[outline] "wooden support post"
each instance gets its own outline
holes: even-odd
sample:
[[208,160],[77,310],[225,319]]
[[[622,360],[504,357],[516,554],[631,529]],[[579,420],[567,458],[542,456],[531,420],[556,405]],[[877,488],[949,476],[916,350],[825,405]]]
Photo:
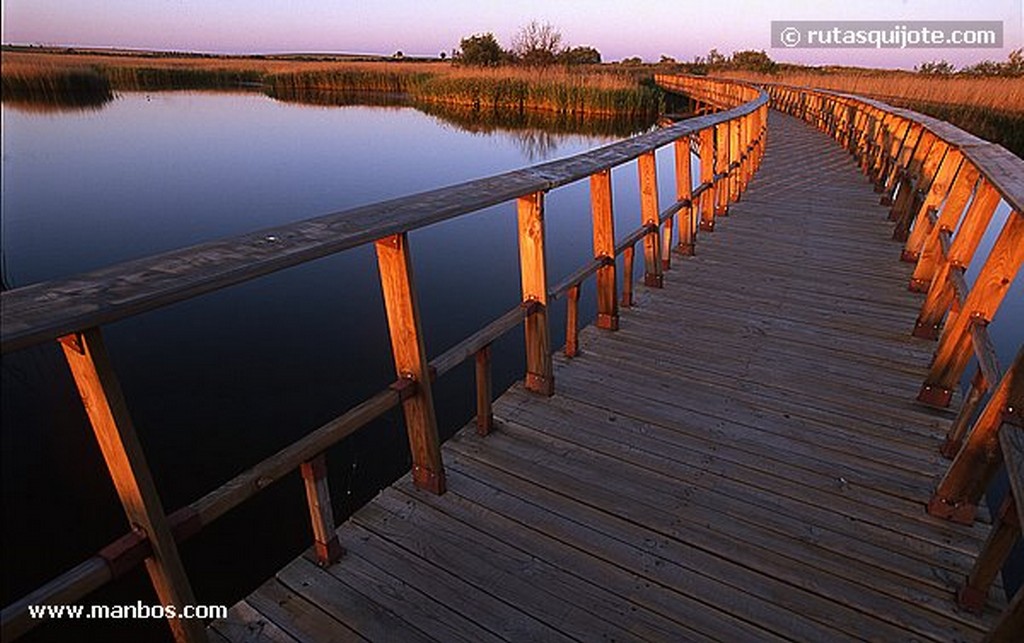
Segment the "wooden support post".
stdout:
[[547,307],[548,299],[547,291],[543,192],[538,192],[518,198],[518,235],[521,275],[522,301],[531,308],[524,322],[526,346],[526,368],[525,387],[529,390],[542,395],[552,396],[554,388]]
[[730,142],[729,165],[729,201],[733,203],[740,199],[741,184],[740,179],[741,170],[739,165],[733,166],[734,163],[739,163],[742,155],[742,119],[738,118],[729,122]]
[[959,411],[950,428],[940,449],[940,453],[947,459],[952,460],[959,451],[970,428],[972,420],[985,395],[995,383],[988,382],[979,368],[972,379],[972,383]]
[[919,258],[925,242],[931,234],[934,226],[929,215],[949,196],[954,180],[963,162],[963,155],[957,149],[950,149],[941,160],[934,179],[927,188],[927,194],[921,206],[913,216],[913,223],[901,256],[901,260],[907,262],[916,262]]
[[940,234],[944,231],[951,234],[956,228],[965,208],[970,200],[978,180],[979,172],[972,164],[964,164],[957,174],[949,194],[940,210],[935,224],[923,243],[909,287],[912,292],[927,292],[940,265],[946,262],[947,258],[942,249]]
[[957,383],[973,352],[970,325],[979,321],[990,322],[1024,261],[1024,214],[1014,211],[1009,216],[963,305],[963,310],[943,331],[929,374],[918,397],[920,401],[936,406],[948,406],[952,389]]
[[595,259],[605,260],[606,264],[598,270],[596,275],[597,293],[597,317],[596,324],[600,329],[617,330],[619,324],[615,256],[615,240],[611,178],[611,170],[604,170],[590,176],[590,183],[593,229],[593,251]]
[[638,159],[638,168],[640,191],[642,224],[648,228],[648,232],[644,237],[644,247],[645,273],[644,282],[647,287],[659,288],[663,287],[663,267],[661,255],[661,244],[659,236],[659,207],[655,152],[643,153]]
[[300,468],[310,512],[317,563],[323,567],[329,567],[339,560],[344,552],[336,534],[328,480],[325,454],[321,453],[309,461],[302,463]]
[[[133,530],[140,530],[150,541],[152,555],[146,559],[145,565],[159,600],[162,604],[175,606],[180,614],[183,608],[196,602],[141,446],[99,328],[91,329],[59,338],[61,346],[117,493]],[[202,620],[172,618],[169,624],[176,641],[198,642],[207,640]]]
[[899,221],[911,208],[916,191],[922,180],[922,172],[924,161],[937,138],[929,132],[924,132],[920,137],[917,143],[907,159],[906,164],[898,178],[897,190],[894,196],[895,200],[889,213],[889,221]]
[[710,232],[714,230],[715,219],[714,176],[714,130],[709,127],[700,131],[699,147],[700,169],[700,178],[701,184],[712,184],[712,186],[701,193],[700,199],[701,205],[701,213],[700,230]]
[[676,191],[676,198],[680,201],[686,200],[688,204],[680,210],[679,237],[678,252],[686,257],[695,255],[696,227],[695,208],[692,203],[691,150],[689,137],[685,137],[676,140],[674,144]]
[[1012,493],[1008,493],[1002,503],[990,533],[964,583],[957,595],[957,601],[960,606],[976,614],[981,614],[987,601],[989,589],[1012,550],[1021,533],[1020,521],[1016,511],[1016,505]]
[[399,378],[411,380],[417,384],[414,392],[402,401],[413,464],[412,472],[415,485],[439,495],[445,492],[445,480],[429,373],[413,276],[407,235],[402,233],[378,240],[375,245],[388,324],[396,371]]
[[577,356],[579,352],[578,343],[578,318],[579,284],[569,287],[567,294],[567,318],[566,341],[564,352],[565,356],[571,358]]
[[728,215],[728,183],[726,178],[717,178],[725,173],[728,166],[728,155],[729,149],[728,138],[728,123],[719,123],[714,128],[714,172],[715,176],[714,203],[714,213],[716,217]]
[[[997,433],[1004,422],[1014,422],[1020,426],[1024,404],[1024,348],[1022,348],[996,388],[975,423],[966,442],[957,454],[929,502],[928,513],[964,524],[971,524],[974,519],[977,503],[985,491],[992,477],[1003,461]],[[1024,430],[1019,426],[1015,430]]]
[[954,300],[953,286],[950,280],[950,273],[954,270],[964,270],[969,265],[999,202],[1001,196],[987,180],[983,179],[979,185],[973,200],[948,250],[938,264],[913,332],[913,336],[934,339],[939,336],[943,319]]
[[894,208],[896,215],[893,239],[904,242],[908,240],[912,224],[917,217],[918,211],[922,206],[926,195],[931,188],[938,168],[945,156],[949,146],[930,134],[928,138],[931,143],[921,143],[918,152],[927,148],[927,152],[922,155],[916,153],[911,165],[911,172],[914,179],[908,197],[899,208]]
[[623,251],[624,263],[624,268],[622,294],[622,306],[629,308],[633,305],[633,288],[632,284],[634,268],[635,245],[630,245]]
[[492,397],[493,399],[492,382],[491,355],[491,347],[489,344],[478,350],[475,356],[476,404],[477,409],[476,416],[477,434],[483,436],[489,434],[493,428]]

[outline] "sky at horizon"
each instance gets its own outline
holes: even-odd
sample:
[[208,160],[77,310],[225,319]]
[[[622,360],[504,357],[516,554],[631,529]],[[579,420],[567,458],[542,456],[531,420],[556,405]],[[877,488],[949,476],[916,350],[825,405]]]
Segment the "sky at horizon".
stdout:
[[[1005,60],[1010,50],[1024,46],[1024,0],[840,0],[778,0],[770,5],[739,0],[595,0],[447,1],[398,0],[373,2],[345,0],[83,0],[4,0],[2,40],[4,44],[37,44],[53,46],[109,47],[226,53],[331,52],[436,56],[457,47],[461,37],[490,31],[507,47],[520,26],[532,20],[552,23],[562,31],[566,44],[596,46],[607,62],[633,56],[656,62],[663,54],[685,62],[714,48],[724,53],[746,49],[765,50],[775,61],[910,68],[925,61],[944,59],[961,66],[987,59]],[[770,47],[771,20],[998,20],[1004,24],[1004,49],[932,49],[892,50],[848,49],[787,49]]]

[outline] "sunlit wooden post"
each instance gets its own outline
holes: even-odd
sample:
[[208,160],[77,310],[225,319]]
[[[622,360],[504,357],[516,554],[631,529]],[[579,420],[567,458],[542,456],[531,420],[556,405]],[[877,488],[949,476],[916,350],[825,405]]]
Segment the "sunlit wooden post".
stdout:
[[[1015,422],[1020,424],[1024,415],[1024,348],[1022,348],[996,388],[975,423],[965,443],[954,459],[929,502],[928,512],[933,515],[966,524],[973,523],[977,504],[1002,461],[998,432],[1005,422]],[[1021,425],[1008,430],[1024,430]]]
[[415,382],[415,386],[402,402],[413,464],[412,471],[414,483],[421,488],[440,495],[445,492],[445,477],[443,468],[429,373],[417,299],[413,281],[412,265],[407,235],[402,233],[380,239],[375,244],[391,342],[397,375],[401,379]]
[[326,456],[322,453],[301,465],[300,470],[304,485],[311,518],[315,550],[318,564],[327,567],[338,561],[344,553],[335,531],[335,525],[327,475]]
[[962,311],[944,329],[929,373],[920,393],[918,399],[934,406],[948,406],[951,394],[973,353],[970,327],[972,323],[989,323],[1024,261],[1024,213],[1013,211],[1008,217],[962,307]]
[[982,179],[964,218],[944,257],[940,259],[912,334],[918,337],[933,339],[939,337],[943,320],[955,300],[954,289],[950,274],[954,271],[962,271],[968,266],[974,255],[1000,199],[999,194],[987,179]]
[[701,185],[711,185],[700,196],[701,212],[700,231],[713,231],[715,222],[714,173],[714,131],[710,126],[700,131],[699,142],[700,174]]
[[[919,123],[911,123],[894,159],[894,163],[886,180],[883,195],[880,201],[880,205],[892,206],[896,190],[906,173],[913,154],[917,147],[923,128]],[[892,212],[889,217],[892,218]]]
[[965,164],[957,174],[949,194],[942,206],[935,224],[922,244],[915,269],[910,281],[910,290],[916,292],[928,292],[937,271],[947,260],[943,247],[943,236],[952,234],[973,194],[980,172],[971,164]]
[[635,245],[630,245],[623,250],[623,258],[624,268],[621,305],[626,308],[633,306],[633,287],[632,283],[634,268]]
[[911,227],[922,204],[936,177],[937,171],[949,148],[947,144],[929,133],[930,145],[924,144],[920,147],[928,150],[918,162],[916,154],[915,160],[911,167],[911,180],[909,193],[901,206],[896,211],[896,225],[893,232],[893,239],[904,242],[908,240]]
[[611,170],[604,170],[591,175],[590,182],[593,235],[593,251],[595,259],[605,260],[605,265],[598,269],[596,276],[597,292],[597,314],[596,325],[600,328],[617,331],[619,324],[615,254],[615,239],[611,177]]
[[492,399],[493,395],[491,360],[491,345],[486,345],[475,353],[476,405],[477,409],[476,416],[477,433],[482,436],[489,434],[493,427]]
[[932,232],[933,226],[931,218],[932,214],[950,193],[954,178],[957,174],[963,162],[963,154],[955,149],[949,149],[941,161],[934,179],[927,188],[927,194],[921,206],[915,216],[914,222],[901,256],[902,261],[915,262],[920,258],[923,246]]
[[[60,343],[115,488],[132,528],[141,531],[150,541],[152,555],[146,559],[145,566],[161,604],[175,606],[180,614],[183,608],[196,602],[141,446],[99,328],[91,329],[62,337]],[[168,621],[176,641],[207,641],[202,620],[173,618]]]
[[658,288],[663,287],[663,267],[661,259],[661,245],[659,235],[659,207],[656,168],[656,161],[654,152],[648,152],[641,155],[638,159],[638,166],[641,206],[642,223],[647,229],[647,233],[644,237],[644,249],[645,271],[644,284],[649,287]]
[[740,179],[741,173],[740,162],[742,151],[742,119],[735,119],[730,122],[730,150],[728,170],[729,172],[729,185],[730,189],[729,198],[729,202],[737,202],[740,198],[741,183]]
[[695,252],[696,223],[695,218],[696,209],[692,203],[691,146],[689,136],[675,140],[674,150],[676,189],[676,199],[688,202],[680,211],[679,235],[678,252],[686,256],[692,256]]
[[524,322],[526,347],[526,367],[525,388],[541,395],[552,395],[554,391],[553,372],[550,343],[547,308],[548,298],[547,292],[543,192],[538,192],[518,198],[518,236],[520,260],[522,298],[529,311]]
[[714,213],[716,217],[728,215],[728,183],[726,178],[720,178],[725,172],[728,165],[728,154],[729,150],[728,135],[728,123],[719,123],[714,128],[714,179],[715,183],[714,196]]

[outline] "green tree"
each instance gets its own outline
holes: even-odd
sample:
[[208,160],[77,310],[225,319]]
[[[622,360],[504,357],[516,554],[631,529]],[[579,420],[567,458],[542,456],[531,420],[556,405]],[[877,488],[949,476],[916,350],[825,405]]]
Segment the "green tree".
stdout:
[[595,48],[588,46],[578,46],[566,49],[559,53],[557,57],[558,62],[568,65],[600,64],[602,60],[600,52]]
[[467,65],[484,66],[496,66],[500,64],[504,56],[503,50],[492,33],[485,33],[463,38],[460,42],[460,52],[457,57],[460,62]]
[[733,53],[730,62],[731,66],[737,69],[755,71],[765,73],[773,73],[776,69],[776,63],[763,51],[746,50]]
[[949,75],[955,72],[955,67],[947,61],[943,60],[934,61],[924,62],[914,69],[919,73],[929,75]]

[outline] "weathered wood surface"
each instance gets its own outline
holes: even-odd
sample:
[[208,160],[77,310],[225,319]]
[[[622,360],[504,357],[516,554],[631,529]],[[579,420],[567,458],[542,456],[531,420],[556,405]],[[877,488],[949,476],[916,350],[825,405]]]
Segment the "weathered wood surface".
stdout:
[[742,200],[697,246],[696,257],[677,260],[660,290],[638,289],[635,308],[622,312],[618,332],[589,327],[580,334],[579,357],[554,359],[555,395],[543,398],[515,385],[493,404],[494,430],[481,438],[472,423],[442,447],[449,485],[443,497],[418,491],[407,475],[337,529],[346,556],[326,570],[301,557],[235,607],[228,622],[213,624],[219,634],[234,641],[249,633],[286,640],[363,637],[374,640],[727,640],[731,641],[980,640],[1005,604],[1000,587],[993,590],[986,611],[979,617],[956,608],[955,595],[989,529],[930,518],[923,509],[945,464],[937,452],[953,414],[913,402],[935,344],[910,336],[921,298],[905,290],[910,273],[870,184],[843,149],[800,121],[772,113],[767,157]]

